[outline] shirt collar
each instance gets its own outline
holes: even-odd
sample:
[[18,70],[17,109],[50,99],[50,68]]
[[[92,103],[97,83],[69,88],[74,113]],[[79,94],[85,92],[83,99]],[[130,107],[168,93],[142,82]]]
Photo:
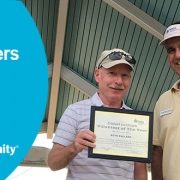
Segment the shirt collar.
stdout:
[[176,81],[172,87],[171,90],[173,92],[180,90],[178,87],[180,83],[180,79]]
[[[101,100],[97,92],[91,97],[91,99],[92,105],[95,106],[100,106],[98,107],[102,106],[105,106]],[[119,108],[122,109],[132,109],[126,105],[123,99],[123,105]]]

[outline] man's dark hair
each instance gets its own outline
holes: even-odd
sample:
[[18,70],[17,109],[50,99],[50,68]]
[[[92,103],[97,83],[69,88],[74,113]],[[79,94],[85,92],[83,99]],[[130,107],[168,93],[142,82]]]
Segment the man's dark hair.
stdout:
[[170,25],[180,24],[180,21],[177,21],[173,23]]

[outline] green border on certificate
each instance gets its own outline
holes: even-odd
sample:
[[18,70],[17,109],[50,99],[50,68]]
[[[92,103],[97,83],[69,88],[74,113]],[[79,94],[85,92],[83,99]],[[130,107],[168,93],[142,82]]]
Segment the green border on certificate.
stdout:
[[110,108],[104,107],[100,107],[92,106],[91,109],[90,126],[90,130],[96,134],[96,148],[88,148],[88,157],[93,158],[99,158],[117,160],[123,160],[132,161],[145,162],[149,163],[152,162],[152,142],[153,120],[153,113],[151,112],[139,111]]

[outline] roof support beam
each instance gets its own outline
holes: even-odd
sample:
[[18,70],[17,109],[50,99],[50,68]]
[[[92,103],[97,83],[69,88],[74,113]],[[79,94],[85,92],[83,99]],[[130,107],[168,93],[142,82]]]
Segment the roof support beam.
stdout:
[[160,41],[163,37],[163,33],[164,33],[166,27],[164,26],[153,18],[144,12],[128,1],[126,0],[102,0],[112,7],[122,14],[126,17],[133,21],[133,22],[137,24],[144,29],[154,36],[158,38]]
[[52,138],[54,132],[55,120],[57,104],[59,90],[60,74],[63,51],[64,42],[66,23],[68,7],[68,0],[60,0],[59,6],[59,10],[57,23],[57,27],[56,40],[54,56],[54,61],[52,75],[52,82],[51,86],[50,99],[48,115],[48,121],[47,134],[47,138]]
[[90,97],[96,92],[97,92],[97,88],[86,80],[84,79],[74,72],[62,65],[61,74],[61,78],[70,84],[74,87],[78,89],[85,94]]
[[[81,77],[75,72],[74,72],[68,68],[63,65],[60,66],[62,66],[61,69],[61,79],[62,79],[70,84],[74,87],[78,89],[89,97],[91,97],[96,91],[97,93],[97,88],[92,84],[85,79]],[[48,77],[50,78],[52,75],[52,70],[53,64],[49,64],[48,67]]]

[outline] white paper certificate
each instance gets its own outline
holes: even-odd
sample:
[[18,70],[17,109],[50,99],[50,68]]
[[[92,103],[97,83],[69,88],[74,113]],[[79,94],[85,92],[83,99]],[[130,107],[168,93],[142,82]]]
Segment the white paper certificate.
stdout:
[[133,110],[128,110],[123,111],[118,109],[107,108],[101,107],[95,107],[93,106],[91,110],[91,125],[90,129],[95,132],[96,136],[96,148],[90,149],[89,153],[89,157],[93,157],[113,159],[119,159],[150,162],[151,161],[152,131],[152,113],[132,111]]

